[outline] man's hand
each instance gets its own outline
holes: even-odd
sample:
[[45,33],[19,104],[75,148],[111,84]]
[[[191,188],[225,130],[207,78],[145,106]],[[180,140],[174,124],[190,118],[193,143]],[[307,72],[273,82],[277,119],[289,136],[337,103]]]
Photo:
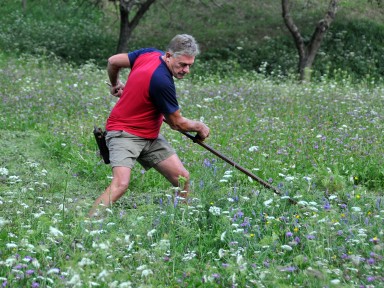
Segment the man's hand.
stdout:
[[200,126],[200,130],[198,132],[197,130],[197,135],[201,141],[203,141],[208,137],[209,137],[210,130],[204,123],[200,122],[199,121]]
[[115,86],[110,85],[110,91],[111,95],[112,95],[119,98],[121,97],[123,90],[125,86],[125,85],[119,80]]

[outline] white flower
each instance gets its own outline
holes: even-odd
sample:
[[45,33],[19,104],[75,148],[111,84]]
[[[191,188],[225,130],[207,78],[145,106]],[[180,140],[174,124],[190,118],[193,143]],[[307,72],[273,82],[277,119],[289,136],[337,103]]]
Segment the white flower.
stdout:
[[264,205],[267,206],[269,206],[273,201],[272,197],[271,199],[264,201]]
[[257,146],[252,146],[248,149],[250,153],[251,152],[255,152],[259,150],[259,147]]
[[221,208],[214,206],[212,206],[209,208],[209,212],[213,215],[217,216],[221,214]]
[[293,176],[288,176],[284,178],[286,179],[285,180],[289,182],[293,181],[293,180],[297,178]]
[[351,210],[355,212],[361,212],[361,208],[359,207],[351,207]]
[[132,286],[132,282],[128,281],[129,282],[125,282],[119,283],[121,284],[117,287],[122,288],[131,288]]
[[340,284],[340,280],[338,279],[334,279],[330,281],[332,283],[330,284],[335,284],[336,285]]
[[281,249],[288,251],[292,251],[293,248],[291,246],[287,245],[283,245],[282,244]]
[[58,229],[51,226],[50,225],[49,231],[50,229],[50,234],[51,234],[56,237],[65,235],[59,230]]
[[50,269],[47,273],[48,274],[59,274],[60,270],[61,269],[55,268]]
[[226,252],[223,248],[220,248],[218,253],[219,257],[220,258],[224,257]]
[[0,168],[0,175],[5,176],[7,176],[9,172],[7,168],[1,167]]
[[4,225],[9,223],[10,221],[3,219],[5,218],[0,217],[0,227],[4,226]]
[[105,270],[102,270],[99,274],[97,278],[98,279],[104,280],[106,276],[107,277],[109,274],[109,272],[108,271],[104,269]]
[[145,269],[146,269],[147,265],[143,264],[145,265],[142,265],[136,268],[137,271],[141,271]]
[[18,247],[17,244],[13,243],[8,243],[7,242],[6,247],[10,249],[17,248]]
[[68,283],[67,281],[67,285],[71,287],[81,287],[82,285],[81,279],[79,275],[77,274],[75,274],[75,276],[74,274]]
[[80,262],[77,264],[81,267],[88,265],[93,265],[94,263],[95,262],[90,259],[86,258],[82,258]]
[[187,251],[189,252],[185,254],[182,259],[183,261],[187,261],[192,259],[196,257],[196,255],[195,251]]
[[152,237],[156,231],[156,229],[151,229],[153,230],[148,231],[147,235],[148,237]]
[[151,275],[153,275],[153,271],[149,269],[146,269],[142,271],[141,276],[142,277],[147,277]]
[[220,241],[224,241],[225,239],[226,231],[224,231],[221,235],[220,239],[222,240]]
[[40,266],[40,264],[37,259],[34,258],[32,261],[32,265],[36,268],[39,268]]

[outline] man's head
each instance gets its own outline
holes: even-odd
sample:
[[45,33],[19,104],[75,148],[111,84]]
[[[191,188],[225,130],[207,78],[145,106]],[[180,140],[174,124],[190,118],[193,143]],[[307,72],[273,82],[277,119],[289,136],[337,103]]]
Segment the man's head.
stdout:
[[194,62],[195,56],[200,53],[198,44],[193,36],[185,34],[179,34],[174,37],[170,42],[167,48],[166,53],[163,58],[175,78],[181,79],[190,72],[189,70]]

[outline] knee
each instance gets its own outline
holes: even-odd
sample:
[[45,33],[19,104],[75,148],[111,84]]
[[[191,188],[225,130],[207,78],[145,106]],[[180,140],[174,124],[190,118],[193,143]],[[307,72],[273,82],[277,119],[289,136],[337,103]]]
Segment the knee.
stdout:
[[113,182],[114,190],[116,190],[120,193],[124,193],[128,188],[129,184],[129,181],[123,179],[119,179]]

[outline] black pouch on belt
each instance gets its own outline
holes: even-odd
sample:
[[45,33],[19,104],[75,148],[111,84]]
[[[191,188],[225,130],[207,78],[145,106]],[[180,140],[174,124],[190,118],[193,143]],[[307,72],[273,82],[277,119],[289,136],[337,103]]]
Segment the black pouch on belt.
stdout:
[[106,131],[104,131],[100,128],[95,126],[93,132],[94,135],[98,146],[100,155],[103,159],[105,164],[109,164],[110,163],[109,156],[109,152],[108,148],[106,144],[105,135],[106,135]]

